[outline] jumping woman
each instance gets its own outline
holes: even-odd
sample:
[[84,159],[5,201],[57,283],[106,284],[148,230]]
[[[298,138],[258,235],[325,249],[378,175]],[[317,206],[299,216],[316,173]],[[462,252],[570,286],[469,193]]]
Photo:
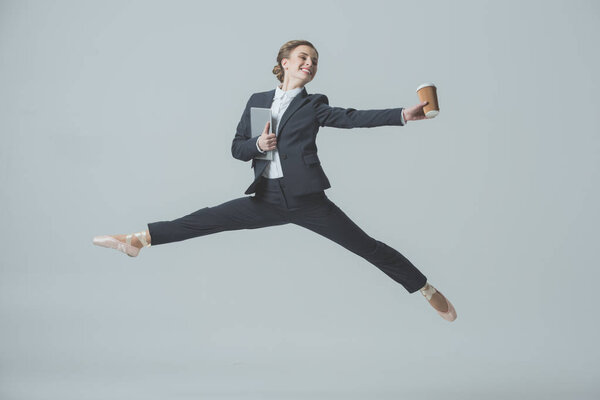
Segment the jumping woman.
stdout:
[[[320,127],[357,128],[384,126],[403,126],[409,121],[426,119],[423,109],[428,103],[423,102],[413,107],[370,110],[330,107],[327,96],[320,94],[308,94],[305,86],[316,77],[318,66],[318,51],[309,41],[295,40],[285,43],[279,50],[277,64],[272,71],[280,82],[275,89],[251,95],[239,122],[231,148],[233,157],[242,161],[251,161],[255,179],[245,192],[247,196],[234,199],[213,207],[205,207],[178,219],[148,223],[146,230],[130,234],[95,236],[92,243],[101,246],[116,249],[130,256],[137,256],[141,248],[174,242],[225,231],[259,228],[292,223],[308,229],[333,241],[368,261],[401,285],[411,294],[419,290],[442,318],[452,322],[457,316],[455,309],[444,295],[427,282],[427,278],[403,255],[388,245],[369,236],[326,196],[324,190],[331,187],[317,153],[316,138]],[[250,107],[270,108],[272,117],[260,136],[251,137]],[[272,152],[273,160],[256,158],[267,152]]]

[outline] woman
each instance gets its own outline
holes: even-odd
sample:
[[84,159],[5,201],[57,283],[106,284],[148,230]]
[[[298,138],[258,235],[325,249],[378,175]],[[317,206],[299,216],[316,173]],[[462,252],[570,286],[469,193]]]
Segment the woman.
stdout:
[[[322,168],[317,153],[316,136],[320,126],[347,128],[392,125],[404,126],[407,121],[424,119],[424,102],[408,109],[360,110],[329,107],[327,96],[320,94],[308,94],[304,86],[316,77],[318,66],[318,52],[309,41],[295,40],[285,43],[280,49],[273,72],[281,83],[273,90],[253,94],[246,105],[232,143],[232,156],[243,161],[252,161],[255,179],[245,193],[256,195],[238,198],[214,207],[207,207],[175,220],[148,223],[148,230],[126,235],[108,235],[94,237],[93,244],[116,249],[132,256],[137,256],[140,248],[183,240],[229,230],[250,229],[293,223],[311,230],[337,243],[372,263],[411,293],[419,290],[427,299],[433,308],[445,319],[451,321],[456,320],[456,313],[451,303],[427,281],[426,277],[408,260],[396,250],[369,236],[326,196],[324,190],[331,186]],[[250,127],[250,111],[252,107],[271,108],[272,119],[266,125],[262,134],[252,138]],[[273,151],[273,161],[258,158],[268,151]]]

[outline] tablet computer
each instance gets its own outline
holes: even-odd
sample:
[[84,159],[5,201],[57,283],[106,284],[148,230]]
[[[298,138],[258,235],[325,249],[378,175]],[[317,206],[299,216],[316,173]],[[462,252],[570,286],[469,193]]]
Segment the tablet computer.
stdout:
[[[270,133],[272,133],[271,109],[269,108],[251,107],[250,111],[251,127],[251,133],[253,138],[261,135],[264,130],[265,126],[267,122],[271,122]],[[274,159],[273,151],[267,151],[266,153],[258,156],[254,157],[255,159],[272,160]]]

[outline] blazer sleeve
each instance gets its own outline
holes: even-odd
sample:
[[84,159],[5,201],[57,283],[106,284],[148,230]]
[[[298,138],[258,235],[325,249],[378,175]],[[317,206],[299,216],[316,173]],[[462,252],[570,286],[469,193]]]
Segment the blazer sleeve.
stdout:
[[232,144],[231,151],[234,158],[244,161],[248,161],[261,154],[265,154],[258,151],[257,145],[258,137],[251,138],[250,115],[250,111],[252,100],[254,96],[253,94],[248,101],[244,110],[241,118],[237,126],[236,132]]
[[317,94],[314,102],[314,106],[316,111],[316,116],[320,126],[325,126],[341,128],[373,127],[390,125],[399,126],[404,126],[402,115],[403,108],[377,109],[369,110],[359,110],[351,108],[330,107],[327,96],[322,94]]

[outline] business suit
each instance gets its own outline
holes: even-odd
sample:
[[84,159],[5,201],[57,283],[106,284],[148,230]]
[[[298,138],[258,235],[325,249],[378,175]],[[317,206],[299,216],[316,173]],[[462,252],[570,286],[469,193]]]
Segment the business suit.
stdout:
[[[325,126],[341,128],[372,127],[387,125],[401,125],[401,108],[377,110],[357,110],[350,108],[329,107],[327,96],[320,94],[308,95],[305,88],[297,95],[284,114],[279,124],[278,149],[285,174],[282,181],[289,189],[290,193],[296,196],[320,191],[332,187],[322,168],[317,152],[316,137],[319,127]],[[245,194],[255,193],[255,188],[268,161],[254,158],[260,154],[255,145],[257,138],[251,138],[250,127],[250,107],[269,108],[273,100],[274,90],[257,93],[250,97],[238,126],[232,145],[232,156],[243,161],[251,160],[255,173],[255,179],[245,192]]]
[[330,107],[326,96],[322,94],[308,94],[303,87],[284,112],[279,123],[277,146],[283,177],[269,180],[262,175],[270,161],[254,158],[262,153],[257,148],[258,137],[252,138],[250,130],[250,107],[270,108],[275,90],[253,94],[248,101],[236,130],[231,149],[234,158],[244,161],[252,161],[251,166],[254,170],[254,180],[244,193],[256,195],[235,199],[214,207],[207,207],[172,221],[161,221],[147,224],[154,245],[182,240],[229,230],[250,229],[293,223],[311,230],[337,243],[372,263],[397,282],[403,285],[410,294],[425,286],[426,277],[408,260],[400,253],[383,243],[370,237],[325,195],[324,189],[332,187],[322,168],[317,152],[316,137],[319,127],[327,126],[340,128],[371,127],[387,125],[402,125],[401,108],[374,110],[359,110],[348,108]]

